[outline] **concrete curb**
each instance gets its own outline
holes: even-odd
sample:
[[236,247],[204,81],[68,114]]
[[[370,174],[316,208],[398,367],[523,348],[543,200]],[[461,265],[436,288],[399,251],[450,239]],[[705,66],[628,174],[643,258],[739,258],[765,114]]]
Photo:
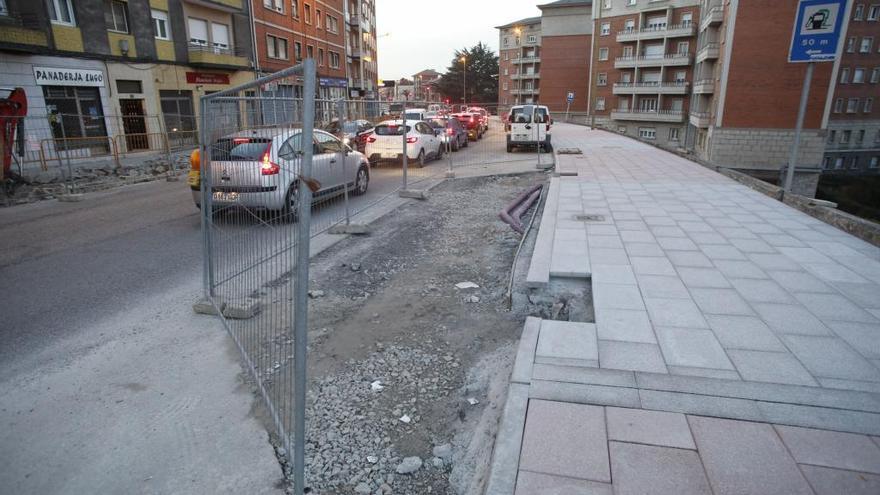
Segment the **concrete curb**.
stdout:
[[551,259],[552,255],[560,186],[558,178],[551,178],[548,194],[545,202],[541,222],[526,279],[526,287],[541,288],[549,285]]
[[528,403],[528,385],[515,383],[511,383],[509,389],[493,451],[489,480],[484,495],[513,495],[515,490]]
[[541,319],[536,317],[527,317],[521,336],[514,363],[510,381],[514,383],[528,384],[530,382],[538,340],[541,322]]

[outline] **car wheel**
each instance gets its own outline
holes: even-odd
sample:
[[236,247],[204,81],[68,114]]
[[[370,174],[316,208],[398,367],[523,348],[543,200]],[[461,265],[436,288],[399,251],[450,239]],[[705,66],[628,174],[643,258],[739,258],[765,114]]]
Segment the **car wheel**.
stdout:
[[460,145],[459,140],[457,139],[452,143],[451,147],[451,151],[454,152],[455,152],[459,151]]
[[369,175],[365,167],[361,166],[358,170],[356,177],[354,189],[354,195],[361,195],[367,192],[369,181]]
[[444,144],[440,144],[436,153],[435,158],[435,159],[439,160],[441,159],[443,155],[445,150],[445,146]]
[[513,151],[513,147],[512,145],[508,143],[506,147],[506,151],[509,153]]
[[469,139],[466,137],[464,141],[464,143],[463,147],[468,147],[469,145]]
[[282,221],[295,222],[298,218],[298,198],[299,194],[298,187],[298,183],[294,183],[289,186],[288,191],[287,191],[282,209],[277,211],[277,217]]
[[418,168],[423,168],[425,164],[425,153],[424,149],[421,149],[417,158],[417,164]]

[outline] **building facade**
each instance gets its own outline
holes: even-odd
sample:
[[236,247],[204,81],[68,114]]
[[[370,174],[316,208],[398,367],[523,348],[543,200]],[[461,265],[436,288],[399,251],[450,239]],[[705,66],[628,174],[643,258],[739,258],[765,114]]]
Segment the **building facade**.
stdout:
[[500,31],[499,50],[499,106],[503,107],[517,104],[537,102],[539,98],[540,84],[541,54],[541,17],[532,17],[495,27]]
[[439,102],[441,94],[437,91],[436,85],[442,74],[432,69],[426,69],[413,75],[414,93],[414,99],[418,101],[435,102]]

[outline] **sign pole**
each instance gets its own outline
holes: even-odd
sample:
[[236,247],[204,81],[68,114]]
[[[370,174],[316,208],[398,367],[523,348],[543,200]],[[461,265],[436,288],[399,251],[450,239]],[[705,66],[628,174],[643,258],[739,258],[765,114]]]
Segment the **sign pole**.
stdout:
[[804,118],[810,90],[814,67],[814,63],[810,62],[807,66],[799,107],[795,131],[794,142],[788,163],[784,186],[784,193],[790,193],[799,149],[802,130]]

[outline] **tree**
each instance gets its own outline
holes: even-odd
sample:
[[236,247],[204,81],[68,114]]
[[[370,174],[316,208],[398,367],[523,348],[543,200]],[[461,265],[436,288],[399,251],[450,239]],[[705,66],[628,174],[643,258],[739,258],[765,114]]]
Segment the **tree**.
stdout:
[[[485,45],[480,42],[473,47],[456,50],[450,65],[438,81],[437,90],[452,103],[461,103],[464,92],[464,68],[466,65],[466,96],[467,102],[494,104],[498,99],[498,85],[499,61],[498,56]],[[461,60],[462,56],[467,60],[464,64]]]

